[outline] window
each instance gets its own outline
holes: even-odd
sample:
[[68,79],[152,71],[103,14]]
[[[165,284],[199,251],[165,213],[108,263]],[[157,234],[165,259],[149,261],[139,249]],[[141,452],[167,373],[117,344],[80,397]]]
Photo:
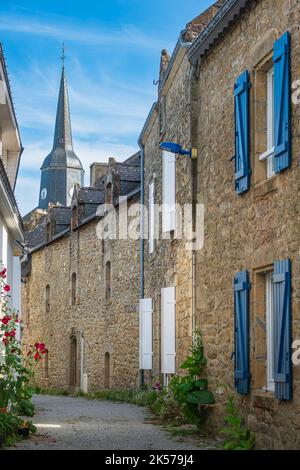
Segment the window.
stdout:
[[275,326],[276,320],[275,316],[274,293],[274,281],[273,266],[256,270],[254,278],[254,330],[254,348],[255,352],[254,361],[254,388],[274,392],[275,388]]
[[46,314],[49,314],[50,312],[50,285],[47,285],[46,287],[45,304],[46,310]]
[[110,301],[111,297],[111,262],[109,261],[106,262],[105,271],[105,283],[106,281],[105,290],[105,299],[108,303]]
[[266,76],[266,144],[267,148],[265,152],[260,156],[260,161],[266,161],[266,174],[267,178],[271,178],[275,174],[274,169],[274,153],[275,147],[274,134],[275,130],[274,117],[274,66],[268,72]]
[[76,336],[72,336],[70,342],[70,368],[69,383],[71,387],[76,387],[77,383],[77,343]]
[[153,181],[149,186],[149,254],[151,254],[154,252],[155,232],[155,186]]
[[163,232],[170,232],[175,230],[175,224],[176,184],[176,156],[169,152],[164,151],[163,154],[163,203],[162,226]]
[[77,291],[77,278],[76,273],[74,273],[72,274],[71,285],[71,302],[72,306],[74,306],[76,305]]
[[273,273],[267,273],[266,276],[266,283],[265,281],[266,288],[266,292],[265,296],[266,300],[266,328],[267,350],[267,365],[266,369],[267,375],[267,390],[274,391],[275,387],[274,376],[274,364],[275,346],[274,327],[275,323],[274,310],[274,292]]

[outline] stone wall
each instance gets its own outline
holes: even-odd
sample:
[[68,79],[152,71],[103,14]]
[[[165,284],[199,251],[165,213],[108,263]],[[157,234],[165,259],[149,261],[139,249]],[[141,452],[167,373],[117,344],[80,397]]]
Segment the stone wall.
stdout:
[[[154,252],[150,254],[147,240],[144,246],[145,265],[144,276],[145,287],[144,298],[153,298],[153,369],[152,374],[159,375],[161,371],[161,289],[167,287],[176,287],[176,370],[180,372],[179,366],[186,357],[192,341],[192,252],[186,249],[186,240],[173,238],[166,240],[161,240],[161,216],[160,219],[160,237],[155,243]],[[145,148],[144,153],[145,163],[144,172],[145,182],[144,189],[145,205],[149,209],[149,185],[153,180],[155,184],[155,203],[159,205],[163,204],[162,195],[162,171],[163,165],[162,152],[159,148],[160,141],[173,141],[181,144],[183,148],[190,148],[190,142],[189,63],[184,51],[181,50],[170,74],[160,91],[158,107],[165,106],[164,131],[160,132],[161,125],[160,118],[162,110],[154,111],[154,121],[145,134],[144,139]],[[182,156],[176,156],[176,203],[181,206],[192,203],[191,185],[192,173],[192,163],[190,159]]]
[[[42,363],[37,372],[37,385],[46,388],[82,389],[89,391],[104,388],[128,388],[138,386],[138,331],[139,263],[139,240],[99,240],[96,235],[98,219],[88,223],[32,253],[32,262],[31,273],[26,277],[23,286],[24,331],[23,342],[24,348],[38,341],[44,341],[49,349],[48,361],[49,371],[47,379]],[[111,263],[111,300],[105,300],[105,265],[108,258]],[[46,313],[46,285],[50,285],[50,311]],[[75,272],[77,286],[75,298],[72,303],[72,276]],[[129,201],[129,207],[140,200],[137,196]]]
[[[290,258],[292,262],[292,294],[293,338],[299,338],[300,333],[299,310],[299,171],[299,106],[292,105],[292,167],[269,180],[261,176],[264,163],[259,161],[257,152],[260,136],[253,131],[257,126],[259,105],[262,99],[255,87],[255,63],[271,51],[269,45],[287,30],[291,32],[292,68],[292,81],[299,79],[300,62],[299,53],[299,29],[300,7],[299,2],[291,0],[261,0],[256,2],[249,2],[247,9],[221,37],[202,61],[198,73],[198,127],[197,135],[199,156],[198,163],[198,202],[205,205],[205,242],[203,250],[197,253],[197,322],[203,333],[208,364],[209,383],[214,391],[219,383],[234,384],[234,373],[231,355],[234,349],[234,325],[233,278],[238,271],[249,269],[252,283],[250,308],[251,394],[240,400],[250,427],[256,432],[258,447],[273,448],[299,448],[300,444],[300,368],[295,366],[293,371],[294,397],[291,402],[278,402],[271,392],[264,392],[260,386],[261,372],[258,362],[257,297],[257,277],[261,271],[265,271],[278,259]],[[253,170],[250,189],[243,197],[236,194],[234,186],[234,161],[229,161],[234,154],[234,107],[233,88],[235,80],[247,68],[251,73],[251,81],[254,86],[251,90],[251,166]],[[213,422],[220,427],[223,423],[224,409],[224,397],[218,397],[213,414]]]

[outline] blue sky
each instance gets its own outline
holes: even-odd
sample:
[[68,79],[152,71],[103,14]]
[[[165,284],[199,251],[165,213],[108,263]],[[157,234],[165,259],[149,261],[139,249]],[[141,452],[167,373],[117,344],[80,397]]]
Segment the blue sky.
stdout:
[[20,210],[24,214],[37,205],[39,188],[40,167],[44,158],[51,151],[61,67],[60,57],[62,41],[66,44],[66,64],[75,151],[80,158],[86,171],[86,185],[89,181],[89,164],[95,161],[106,161],[111,155],[123,160],[137,150],[137,140],[152,103],[156,100],[157,90],[152,81],[158,78],[160,51],[166,47],[170,53],[174,49],[180,31],[188,22],[213,2],[212,0],[112,0],[87,0],[83,1],[69,0],[23,0],[18,2],[6,0],[0,3],[0,40],[4,47],[19,126],[24,147],[16,193]]

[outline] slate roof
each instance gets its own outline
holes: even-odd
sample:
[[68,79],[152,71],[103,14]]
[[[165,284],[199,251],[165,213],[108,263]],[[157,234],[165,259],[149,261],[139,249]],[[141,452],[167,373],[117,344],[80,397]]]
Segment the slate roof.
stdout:
[[29,228],[25,229],[25,246],[30,250],[35,247],[43,244],[46,243],[46,231],[47,215],[43,215],[36,226],[33,228]]
[[70,113],[68,95],[67,82],[63,66],[62,71],[60,86],[58,103],[56,117],[53,147],[49,155],[45,159],[41,168],[42,169],[57,167],[62,168],[66,167],[79,169],[83,171],[82,165],[74,150],[73,145]]
[[200,33],[189,49],[188,56],[192,64],[196,64],[199,59],[203,56],[223,33],[234,19],[240,15],[241,11],[250,0],[225,0],[219,6],[219,10],[208,24],[206,28]]

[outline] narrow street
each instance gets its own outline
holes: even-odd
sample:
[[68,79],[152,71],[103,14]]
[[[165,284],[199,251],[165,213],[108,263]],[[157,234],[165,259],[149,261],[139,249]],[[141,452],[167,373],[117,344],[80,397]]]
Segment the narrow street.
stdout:
[[37,396],[33,398],[36,406],[36,414],[33,421],[38,428],[37,435],[28,440],[23,441],[15,445],[12,449],[21,450],[74,450],[78,449],[87,450],[196,450],[194,445],[181,442],[179,437],[174,438],[167,432],[158,426],[145,422],[146,413],[143,408],[127,404],[121,404],[104,401],[91,401],[81,398],[50,396]]

